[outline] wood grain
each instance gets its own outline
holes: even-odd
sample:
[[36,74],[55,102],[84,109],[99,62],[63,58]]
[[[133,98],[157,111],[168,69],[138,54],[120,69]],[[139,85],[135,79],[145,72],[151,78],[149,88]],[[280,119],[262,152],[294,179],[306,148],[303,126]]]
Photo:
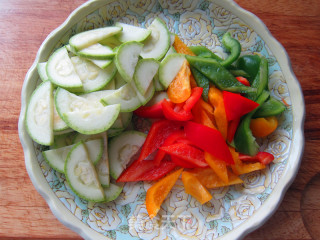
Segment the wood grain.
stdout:
[[[75,8],[85,2],[84,0],[53,0],[49,1],[37,0],[12,0],[8,1],[0,1],[0,141],[0,217],[0,239],[81,239],[77,234],[68,229],[57,220],[43,199],[34,188],[25,169],[23,152],[19,141],[17,124],[20,112],[20,94],[25,75],[32,63],[41,44],[48,34],[62,23]],[[320,210],[319,205],[305,198],[310,180],[315,175],[320,172],[320,127],[319,123],[320,115],[320,89],[319,78],[320,60],[320,0],[297,0],[293,1],[281,0],[270,0],[266,1],[254,0],[235,0],[239,5],[258,16],[286,49],[290,57],[293,69],[302,87],[305,99],[306,111],[305,131],[306,145],[301,167],[295,180],[286,194],[277,212],[259,229],[248,235],[244,239],[312,239],[312,235],[308,231],[308,220],[302,218],[302,210],[310,217],[316,217]],[[320,221],[312,223],[320,229]],[[319,190],[315,197],[319,197]]]

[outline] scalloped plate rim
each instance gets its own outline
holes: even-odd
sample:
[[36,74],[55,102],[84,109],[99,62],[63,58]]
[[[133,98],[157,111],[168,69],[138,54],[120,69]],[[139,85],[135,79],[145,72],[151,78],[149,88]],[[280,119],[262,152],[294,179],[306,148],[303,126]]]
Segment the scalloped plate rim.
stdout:
[[[253,214],[249,219],[218,239],[240,239],[265,223],[273,214],[279,206],[287,190],[295,178],[300,165],[304,147],[304,139],[303,128],[305,117],[305,106],[301,87],[293,72],[289,57],[283,46],[275,39],[262,21],[254,14],[242,8],[232,0],[215,0],[219,5],[230,11],[258,33],[273,53],[277,60],[285,76],[290,95],[294,93],[298,95],[292,99],[293,121],[293,130],[292,143],[289,156],[294,163],[287,164],[281,178],[281,184],[278,183],[268,198],[255,214]],[[50,52],[48,46],[53,41],[70,29],[77,21],[77,19],[81,19],[89,13],[87,10],[91,12],[108,3],[107,1],[98,0],[94,0],[85,3],[76,8],[61,25],[50,33],[41,45],[33,63],[26,75],[21,92],[21,109],[18,126],[19,136],[24,152],[26,168],[30,178],[35,188],[47,202],[52,212],[59,221],[85,239],[106,239],[106,237],[92,229],[78,219],[69,211],[62,211],[66,208],[51,189],[43,174],[37,161],[34,152],[30,151],[33,147],[33,143],[28,135],[24,126],[24,120],[27,100],[30,95],[27,90],[31,87],[29,83],[36,73],[36,66],[39,61],[44,58],[45,52]],[[292,145],[298,146],[293,150]],[[247,24],[247,19],[252,20]],[[274,52],[275,47],[278,51]]]

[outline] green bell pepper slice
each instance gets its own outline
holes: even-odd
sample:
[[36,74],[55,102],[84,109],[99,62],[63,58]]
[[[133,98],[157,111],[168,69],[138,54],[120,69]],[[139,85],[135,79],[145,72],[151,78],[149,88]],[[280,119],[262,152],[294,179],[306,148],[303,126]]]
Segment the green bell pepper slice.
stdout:
[[247,114],[242,118],[234,137],[234,143],[236,148],[238,152],[252,156],[256,155],[259,151],[259,146],[256,141],[256,138],[254,137],[250,128],[250,125],[251,119],[254,114],[259,108],[267,99],[269,96],[269,92],[267,91],[263,91],[256,101],[256,102],[260,104],[256,109]]
[[218,61],[218,62],[222,62],[224,60],[218,56],[212,52],[212,51],[207,48],[203,46],[191,46],[189,47],[192,52],[197,56],[207,58],[212,58]]
[[250,93],[255,93],[256,89],[254,88],[248,87],[242,84],[225,68],[217,61],[213,59],[187,55],[185,56],[188,61],[190,65],[196,69],[212,82],[215,86],[222,90],[233,92]]
[[251,87],[255,88],[258,90],[254,93],[248,93],[247,97],[252,100],[256,100],[261,93],[265,90],[268,90],[268,80],[269,76],[268,69],[268,62],[266,58],[265,57],[261,57],[261,59],[258,72],[256,76],[251,85]]
[[198,86],[203,88],[202,96],[205,101],[208,101],[208,94],[210,85],[209,84],[209,79],[200,72],[195,68],[192,65],[190,68],[193,76]]
[[233,62],[237,60],[240,55],[241,51],[241,46],[238,40],[235,39],[230,36],[232,35],[228,32],[224,34],[222,39],[222,43],[226,49],[230,52],[230,54],[226,59],[221,62],[221,65],[225,67],[230,66]]
[[239,58],[235,64],[238,69],[242,70],[248,74],[248,77],[247,77],[250,83],[252,83],[252,82],[256,76],[259,70],[261,58],[257,55],[244,55],[240,57]]
[[280,101],[271,96],[270,97],[270,98],[260,106],[253,116],[253,118],[257,118],[275,116],[281,114],[286,108],[284,104]]

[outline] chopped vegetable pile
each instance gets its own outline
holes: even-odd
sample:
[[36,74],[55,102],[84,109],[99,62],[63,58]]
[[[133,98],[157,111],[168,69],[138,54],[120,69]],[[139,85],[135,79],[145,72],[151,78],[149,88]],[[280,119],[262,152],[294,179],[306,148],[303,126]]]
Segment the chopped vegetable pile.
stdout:
[[[95,202],[107,202],[116,199],[121,192],[125,182],[148,181],[156,181],[146,193],[146,208],[151,218],[157,215],[161,205],[181,175],[186,192],[203,204],[213,199],[208,189],[243,183],[239,175],[262,169],[274,160],[274,156],[267,152],[262,152],[255,138],[263,138],[275,131],[278,125],[278,115],[285,111],[286,106],[271,96],[268,87],[268,62],[265,57],[257,55],[241,55],[241,44],[227,32],[222,39],[222,44],[229,53],[227,59],[222,59],[204,46],[193,46],[189,48],[178,36],[169,32],[166,25],[157,17],[147,29],[119,23],[114,26],[85,31],[71,37],[68,44],[54,51],[47,61],[38,64],[39,76],[43,82],[35,90],[28,105],[25,124],[31,138],[36,142],[50,148],[42,153],[50,166],[59,172],[64,173],[71,188],[81,198]],[[136,129],[132,122],[133,113],[135,117],[148,119],[153,123],[146,134]]]

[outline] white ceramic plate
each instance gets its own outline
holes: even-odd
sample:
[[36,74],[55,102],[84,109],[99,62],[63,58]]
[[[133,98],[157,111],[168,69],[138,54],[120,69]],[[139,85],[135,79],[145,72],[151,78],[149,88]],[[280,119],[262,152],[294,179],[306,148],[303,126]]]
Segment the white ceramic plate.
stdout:
[[[272,215],[279,205],[287,189],[293,180],[299,167],[304,144],[303,125],[305,109],[301,90],[299,84],[292,71],[288,57],[283,47],[275,40],[262,22],[254,15],[244,10],[231,0],[171,1],[160,0],[132,1],[118,0],[114,1],[98,0],[85,3],[74,11],[63,24],[49,35],[40,47],[34,63],[26,75],[22,91],[21,110],[19,122],[19,134],[24,151],[27,170],[35,187],[45,199],[56,217],[65,225],[86,239],[140,239],[210,239],[214,238],[233,239],[241,238],[261,225]],[[270,76],[269,87],[273,96],[279,99],[284,99],[289,105],[288,109],[281,115],[279,128],[262,143],[261,149],[275,154],[275,161],[264,170],[242,176],[245,184],[211,190],[214,199],[202,206],[195,200],[184,192],[181,181],[178,182],[163,204],[158,216],[151,221],[148,217],[144,203],[146,191],[150,185],[146,183],[126,184],[123,192],[116,201],[106,204],[95,204],[84,201],[76,196],[67,185],[64,177],[50,168],[40,155],[41,147],[33,142],[27,134],[24,124],[26,104],[39,81],[36,64],[47,60],[49,55],[57,48],[67,42],[71,35],[84,30],[110,25],[117,21],[143,26],[148,26],[155,17],[159,17],[167,23],[170,31],[176,33],[189,45],[204,45],[220,55],[224,54],[220,41],[224,32],[228,31],[241,42],[243,54],[254,52],[267,57],[270,68]]]

